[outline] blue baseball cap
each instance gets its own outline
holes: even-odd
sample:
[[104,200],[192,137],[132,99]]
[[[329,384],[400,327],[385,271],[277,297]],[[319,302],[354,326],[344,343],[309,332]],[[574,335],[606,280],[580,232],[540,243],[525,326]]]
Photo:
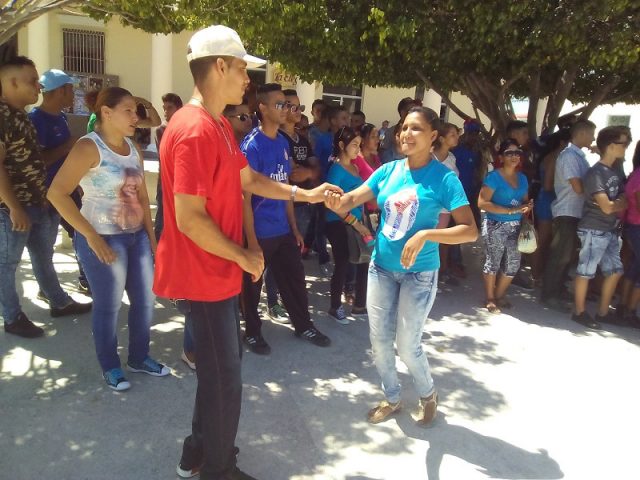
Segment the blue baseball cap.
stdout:
[[41,84],[43,93],[51,91],[63,86],[64,85],[69,84],[76,85],[76,80],[67,74],[63,71],[58,69],[50,69],[43,73],[39,79],[39,83]]

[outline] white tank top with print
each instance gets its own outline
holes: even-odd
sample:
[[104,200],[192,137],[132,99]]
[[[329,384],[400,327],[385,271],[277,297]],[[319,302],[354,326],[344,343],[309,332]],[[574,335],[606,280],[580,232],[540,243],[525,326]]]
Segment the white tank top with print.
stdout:
[[91,224],[99,235],[108,235],[136,232],[143,227],[144,212],[139,200],[138,194],[143,182],[143,172],[138,153],[132,141],[126,138],[130,151],[128,155],[121,155],[111,150],[97,132],[92,132],[81,138],[91,139],[98,148],[100,159],[99,164],[95,167],[90,169],[79,183],[84,192],[82,203],[81,213]]

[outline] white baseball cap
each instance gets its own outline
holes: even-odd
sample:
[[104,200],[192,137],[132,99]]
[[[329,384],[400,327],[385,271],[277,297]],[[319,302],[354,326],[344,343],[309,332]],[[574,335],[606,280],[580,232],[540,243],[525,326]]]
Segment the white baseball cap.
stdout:
[[231,28],[221,25],[215,25],[206,28],[195,33],[191,38],[188,44],[187,60],[190,62],[196,59],[213,56],[224,56],[235,57],[246,61],[248,67],[253,68],[261,66],[265,64],[266,60],[250,55],[248,55],[237,32]]

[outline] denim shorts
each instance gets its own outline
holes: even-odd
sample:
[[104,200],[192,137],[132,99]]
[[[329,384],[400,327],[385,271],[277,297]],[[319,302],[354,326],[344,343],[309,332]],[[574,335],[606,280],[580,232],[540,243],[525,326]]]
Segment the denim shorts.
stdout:
[[581,246],[576,274],[582,277],[593,279],[599,265],[602,275],[607,276],[623,272],[623,267],[620,256],[620,252],[621,242],[617,231],[602,231],[590,229],[584,229],[578,228],[577,233]]

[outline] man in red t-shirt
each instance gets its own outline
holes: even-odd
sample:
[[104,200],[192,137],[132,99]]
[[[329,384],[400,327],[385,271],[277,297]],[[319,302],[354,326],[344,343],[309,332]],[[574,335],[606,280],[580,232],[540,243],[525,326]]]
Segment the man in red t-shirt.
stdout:
[[181,312],[192,316],[198,381],[191,435],[186,438],[177,474],[185,479],[200,473],[201,480],[249,480],[253,478],[237,469],[235,442],[240,412],[242,390],[237,296],[240,292],[243,269],[256,281],[262,274],[264,262],[261,250],[242,248],[242,191],[274,199],[322,202],[329,191],[341,191],[335,187],[326,184],[309,191],[274,181],[253,171],[240,151],[229,122],[221,115],[226,104],[240,104],[249,80],[246,67],[263,65],[266,61],[247,54],[237,33],[227,27],[218,25],[196,32],[189,42],[187,58],[195,85],[193,96],[188,104],[174,114],[165,131],[161,146],[163,199],[165,212],[163,233],[157,250],[154,290],[158,296],[176,299]]

